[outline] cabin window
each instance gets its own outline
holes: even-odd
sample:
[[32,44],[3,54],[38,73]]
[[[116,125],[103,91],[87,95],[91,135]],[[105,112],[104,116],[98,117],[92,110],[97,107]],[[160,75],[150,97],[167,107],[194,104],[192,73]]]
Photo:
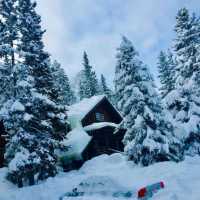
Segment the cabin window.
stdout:
[[106,119],[105,118],[103,113],[98,113],[97,111],[96,115],[96,119],[98,122],[102,122]]

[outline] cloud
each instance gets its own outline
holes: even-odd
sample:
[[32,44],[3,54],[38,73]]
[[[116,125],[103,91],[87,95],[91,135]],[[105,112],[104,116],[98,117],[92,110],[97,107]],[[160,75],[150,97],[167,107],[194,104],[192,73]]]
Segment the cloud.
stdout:
[[142,59],[149,65],[152,72],[155,76],[157,75],[156,66],[156,60],[159,50],[166,49],[172,45],[172,39],[174,38],[173,29],[175,22],[175,16],[178,9],[185,6],[193,11],[200,12],[198,0],[125,0],[76,0],[70,1],[64,0],[38,0],[38,12],[42,15],[43,25],[47,31],[45,35],[45,41],[46,47],[53,57],[59,61],[65,69],[67,73],[71,77],[75,75],[82,67],[82,56],[84,49],[88,52],[91,63],[97,72],[105,74],[111,84],[114,74],[116,49],[120,42],[120,38],[123,34],[130,38],[140,53]]

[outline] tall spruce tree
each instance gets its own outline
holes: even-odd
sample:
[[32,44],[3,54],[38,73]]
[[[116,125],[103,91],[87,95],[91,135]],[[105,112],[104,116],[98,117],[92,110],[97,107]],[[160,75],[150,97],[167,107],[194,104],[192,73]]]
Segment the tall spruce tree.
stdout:
[[5,103],[1,112],[1,116],[4,120],[4,124],[7,129],[9,136],[9,141],[7,145],[5,157],[8,163],[8,179],[19,186],[28,181],[30,185],[35,184],[35,175],[37,175],[36,181],[45,179],[56,174],[56,164],[57,158],[55,154],[55,149],[63,148],[59,143],[64,137],[68,130],[68,126],[64,107],[58,106],[47,98],[47,97],[37,92],[37,91],[34,87],[34,77],[31,76],[30,68],[23,64],[16,64],[15,71],[17,77],[16,90],[16,96]]
[[56,91],[52,91],[53,85],[53,78],[51,73],[50,64],[49,54],[44,51],[44,45],[42,40],[44,32],[41,27],[41,17],[37,14],[35,10],[36,6],[36,2],[32,2],[31,0],[18,0],[18,8],[17,6],[19,20],[18,27],[20,31],[21,37],[21,41],[17,48],[21,52],[21,56],[25,59],[25,64],[32,67],[32,71],[35,81],[35,86],[39,92],[45,95],[47,94],[53,101]]
[[65,105],[70,105],[76,102],[76,99],[73,91],[71,88],[70,82],[69,79],[64,70],[61,66],[57,61],[54,61],[51,68],[52,70],[53,77],[54,81],[54,86],[58,96],[57,95],[56,101],[58,104]]
[[[0,116],[3,120],[9,136],[9,139],[6,150],[6,159],[8,163],[8,177],[12,182],[16,183],[20,186],[28,180],[30,184],[34,184],[34,179],[41,180],[55,175],[57,171],[56,166],[57,157],[55,153],[57,148],[60,149],[64,148],[60,143],[67,133],[68,129],[67,115],[66,114],[65,106],[60,106],[51,100],[55,100],[54,91],[53,77],[49,63],[49,55],[44,50],[42,39],[43,32],[40,25],[40,16],[35,12],[36,4],[29,0],[19,0],[15,8],[17,12],[18,20],[17,25],[19,36],[17,44],[18,53],[20,57],[20,61],[12,62],[15,66],[11,68],[11,75],[15,75],[14,87],[15,95],[8,98],[0,112]],[[5,43],[5,38],[2,39],[3,43]],[[4,25],[8,25],[6,21]]]
[[98,83],[98,80],[95,71],[92,70],[92,66],[90,65],[88,57],[86,52],[84,52],[83,57],[83,64],[84,68],[83,71],[83,75],[80,81],[79,89],[79,93],[80,99],[87,98],[89,98],[93,96],[98,95],[100,91]]
[[[32,170],[34,165],[29,159],[32,159],[32,153],[30,153],[30,158],[27,154],[27,160],[25,161],[23,157],[25,153],[26,149],[24,147],[25,137],[27,145],[33,142],[31,137],[30,137],[29,133],[25,132],[24,127],[25,118],[27,119],[31,117],[25,110],[25,104],[31,101],[31,95],[30,95],[32,87],[32,81],[30,77],[28,82],[28,74],[29,68],[25,67],[24,65],[16,64],[15,69],[15,73],[17,77],[16,87],[15,85],[16,94],[14,98],[10,98],[3,104],[3,108],[0,113],[4,121],[4,124],[8,132],[9,140],[7,144],[6,149],[5,157],[8,164],[9,171],[8,173],[8,177],[12,182],[16,183],[20,186],[22,186],[22,178],[28,175],[26,170],[22,167],[22,162],[29,162],[32,166]],[[17,163],[16,156],[20,156],[22,158],[18,158],[18,162],[21,162],[21,164]],[[11,164],[16,160],[16,164]],[[19,140],[21,136],[21,141]]]
[[114,103],[114,96],[113,92],[107,85],[106,79],[102,73],[101,75],[100,84],[101,90],[101,94],[102,94],[106,95],[109,100],[113,103]]
[[100,89],[99,80],[98,79],[95,71],[92,71],[91,81],[92,85],[91,90],[92,88],[91,92],[92,90],[92,96],[97,95],[101,94],[100,93]]
[[0,36],[1,34],[0,43],[0,56],[8,63],[13,67],[15,62],[15,50],[16,41],[18,37],[17,26],[17,20],[16,5],[16,1],[18,0],[3,0],[1,1],[0,2],[0,26],[1,31]]
[[11,96],[13,96],[14,91],[13,90],[13,83],[11,66],[10,64],[6,62],[2,62],[2,64],[0,61],[0,95],[1,93],[0,98],[0,110],[2,106]]
[[15,78],[15,74],[11,71],[14,67],[15,63],[16,45],[18,37],[17,26],[17,21],[16,4],[16,0],[4,0],[0,1],[0,58],[2,62],[1,64],[0,62],[0,91],[1,95],[0,102],[0,108],[2,105],[9,97],[14,95],[14,86],[16,81]]
[[161,93],[162,98],[164,98],[168,93],[174,89],[175,81],[175,64],[172,53],[169,50],[167,55],[165,52],[161,51],[159,56],[158,59],[158,66],[159,76],[158,76],[160,80],[161,86],[159,89]]
[[175,89],[167,95],[166,99],[166,104],[168,109],[171,113],[176,126],[178,135],[185,141],[185,153],[192,155],[199,154],[200,150],[200,128],[199,126],[200,122],[199,85],[197,78],[200,70],[199,66],[200,62],[200,53],[199,49],[200,45],[200,20],[195,15],[191,16],[186,8],[181,8],[178,12],[176,19],[176,27],[175,25],[176,38],[174,48],[177,64],[175,74],[176,72],[176,76]]
[[136,164],[140,164],[146,166],[155,162],[169,160],[178,161],[182,159],[181,144],[174,136],[173,127],[165,118],[160,100],[156,91],[153,79],[146,66],[138,59],[138,54],[130,41],[124,36],[120,46],[117,50],[117,61],[115,79],[116,96],[118,101],[118,107],[124,117],[123,125],[127,130],[124,139],[125,151],[129,159],[134,161]]

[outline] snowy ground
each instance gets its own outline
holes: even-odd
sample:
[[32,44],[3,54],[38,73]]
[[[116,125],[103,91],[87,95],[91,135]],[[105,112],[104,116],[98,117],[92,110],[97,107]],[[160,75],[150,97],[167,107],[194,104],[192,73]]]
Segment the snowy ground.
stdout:
[[[119,154],[114,154],[110,156],[103,155],[89,161],[78,171],[74,171],[67,173],[61,173],[54,178],[49,179],[43,183],[35,186],[19,189],[6,181],[4,177],[7,169],[5,168],[0,170],[0,200],[57,200],[65,193],[70,191],[81,183],[89,183],[81,187],[88,195],[81,197],[69,197],[64,199],[69,200],[109,200],[117,199],[121,200],[126,198],[119,197],[117,198],[112,197],[113,192],[122,191],[132,191],[134,194],[140,187],[160,181],[164,181],[166,185],[165,189],[155,194],[152,200],[200,200],[200,175],[199,171],[200,167],[200,157],[188,158],[183,162],[177,164],[170,162],[160,163],[144,168],[137,167],[126,161],[124,157]],[[130,199],[136,199],[135,197]]]

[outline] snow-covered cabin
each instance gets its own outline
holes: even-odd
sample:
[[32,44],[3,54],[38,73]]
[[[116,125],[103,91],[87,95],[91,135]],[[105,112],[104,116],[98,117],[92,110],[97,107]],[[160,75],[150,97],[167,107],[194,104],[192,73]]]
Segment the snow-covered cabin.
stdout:
[[68,133],[66,142],[70,147],[68,154],[78,160],[82,163],[94,157],[105,153],[107,154],[111,154],[119,151],[123,151],[124,147],[122,142],[125,132],[125,130],[117,128],[123,119],[121,115],[116,109],[104,95],[96,96],[86,99],[84,99],[78,103],[73,105],[68,108],[68,117],[71,127],[71,131]]

